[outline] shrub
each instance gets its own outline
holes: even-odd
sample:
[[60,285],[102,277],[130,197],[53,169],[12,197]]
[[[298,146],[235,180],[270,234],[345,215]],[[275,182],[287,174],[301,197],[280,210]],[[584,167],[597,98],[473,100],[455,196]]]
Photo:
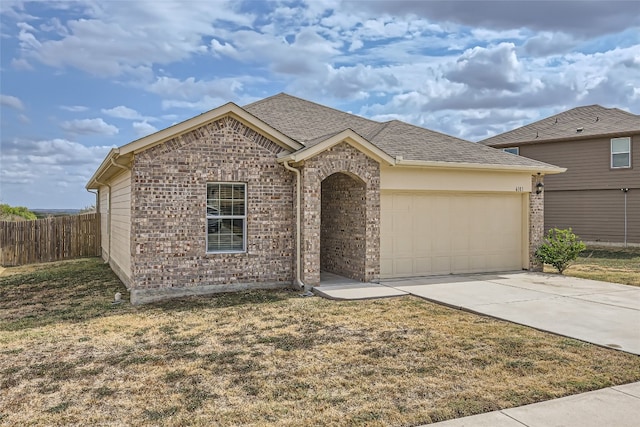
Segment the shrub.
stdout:
[[564,270],[575,260],[582,251],[586,249],[586,245],[573,233],[571,228],[567,229],[561,229],[553,228],[548,231],[543,243],[537,250],[535,255],[542,263],[549,264],[556,268],[560,274],[563,274]]
[[15,207],[11,207],[10,205],[6,204],[0,204],[0,215],[9,217],[14,216],[26,219],[27,220],[34,220],[38,217],[32,212],[27,209],[29,208],[19,206]]

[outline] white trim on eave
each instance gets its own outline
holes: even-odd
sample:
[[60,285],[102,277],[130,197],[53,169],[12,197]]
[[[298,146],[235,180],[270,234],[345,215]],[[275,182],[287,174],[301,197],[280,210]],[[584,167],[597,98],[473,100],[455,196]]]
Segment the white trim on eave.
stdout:
[[401,158],[395,158],[395,166],[418,167],[445,169],[457,169],[478,170],[502,172],[529,172],[545,174],[557,174],[565,172],[568,169],[550,165],[543,165],[537,166],[486,164],[463,162],[447,162],[431,161],[405,160]]
[[226,116],[232,117],[260,134],[265,136],[287,150],[294,151],[301,149],[305,146],[297,142],[233,103],[230,102],[219,107],[134,141],[117,148],[111,150],[86,185],[85,189],[96,189],[98,180],[102,179],[105,174],[112,177],[114,168],[112,161],[116,162],[118,158],[125,157],[129,163],[134,155],[159,144]]
[[228,115],[238,119],[257,132],[266,136],[284,148],[292,151],[299,150],[305,146],[295,141],[233,103],[230,102],[219,107],[182,122],[127,144],[119,148],[120,154],[123,155],[132,152],[137,153],[202,126],[207,123],[217,120]]
[[315,156],[328,149],[342,142],[347,143],[370,157],[381,163],[385,163],[389,165],[394,165],[395,161],[392,157],[364,138],[351,129],[347,129],[326,139],[310,147],[288,154],[282,156],[277,159],[280,163],[289,161],[295,163],[300,162]]

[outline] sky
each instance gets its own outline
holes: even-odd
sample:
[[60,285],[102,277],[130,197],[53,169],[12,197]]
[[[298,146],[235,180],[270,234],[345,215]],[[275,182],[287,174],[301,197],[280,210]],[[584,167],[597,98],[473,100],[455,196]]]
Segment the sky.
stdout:
[[0,0],[0,202],[32,208],[69,209],[93,206],[96,197],[83,188],[109,150],[231,101],[241,106],[283,92],[379,121],[397,119],[475,142],[577,106],[595,104],[640,113],[640,1],[350,1],[344,0],[234,1],[26,1]]

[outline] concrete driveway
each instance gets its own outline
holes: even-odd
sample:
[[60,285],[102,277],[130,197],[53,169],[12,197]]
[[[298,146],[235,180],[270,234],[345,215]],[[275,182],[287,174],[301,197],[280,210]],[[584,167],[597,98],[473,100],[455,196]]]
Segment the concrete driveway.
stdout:
[[630,286],[548,274],[524,272],[428,277],[386,281],[380,284],[388,287],[436,302],[532,327],[557,334],[640,355],[640,288]]

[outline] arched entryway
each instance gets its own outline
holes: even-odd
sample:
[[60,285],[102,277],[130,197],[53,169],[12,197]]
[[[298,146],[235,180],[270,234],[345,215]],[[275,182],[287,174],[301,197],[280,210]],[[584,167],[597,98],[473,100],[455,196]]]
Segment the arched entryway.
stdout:
[[366,183],[354,175],[342,172],[338,172],[328,176],[321,183],[321,216],[320,239],[320,270],[361,281],[366,281],[366,248],[367,240]]

